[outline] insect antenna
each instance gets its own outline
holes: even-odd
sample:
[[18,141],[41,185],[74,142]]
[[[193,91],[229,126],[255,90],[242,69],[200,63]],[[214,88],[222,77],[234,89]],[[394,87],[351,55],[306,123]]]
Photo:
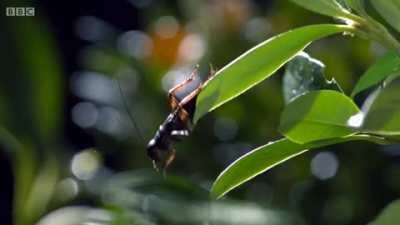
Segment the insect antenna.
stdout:
[[127,114],[131,121],[133,125],[134,130],[136,131],[138,138],[143,142],[141,143],[145,143],[145,140],[134,117],[129,108],[129,104],[127,103],[126,98],[124,94],[123,90],[121,86],[120,80],[118,78],[116,79],[115,79],[117,83],[118,87],[122,100],[123,105]]

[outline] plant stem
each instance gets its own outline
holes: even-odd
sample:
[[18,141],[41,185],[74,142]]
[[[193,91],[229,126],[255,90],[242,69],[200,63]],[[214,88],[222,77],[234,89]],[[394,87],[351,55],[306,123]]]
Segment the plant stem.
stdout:
[[361,37],[368,38],[372,39],[380,43],[390,49],[395,50],[400,56],[400,44],[398,40],[394,38],[386,28],[386,27],[381,24],[373,19],[369,17],[365,18],[359,16],[351,13],[347,13],[346,19],[348,19],[354,22],[355,23],[353,26],[358,29],[358,33]]

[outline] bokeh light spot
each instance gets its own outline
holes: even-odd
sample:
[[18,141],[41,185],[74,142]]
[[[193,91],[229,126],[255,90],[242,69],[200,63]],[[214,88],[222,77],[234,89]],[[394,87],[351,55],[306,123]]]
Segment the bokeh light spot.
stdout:
[[180,45],[179,48],[178,52],[179,60],[185,63],[188,63],[200,60],[201,57],[205,54],[206,48],[206,42],[202,36],[198,34],[190,34],[186,36],[185,36]]
[[118,89],[113,85],[113,81],[105,75],[95,72],[83,71],[85,72],[78,72],[72,77],[71,82],[71,87],[73,92],[79,97],[100,102],[107,103],[111,103],[116,101],[119,96]]
[[179,24],[175,17],[171,16],[163,16],[158,19],[155,24],[155,33],[162,38],[170,38],[174,37],[177,33],[179,29]]
[[79,192],[79,186],[77,182],[74,178],[69,177],[62,180],[57,184],[57,200],[62,201],[67,201],[72,199],[77,196],[77,195]]
[[117,43],[117,47],[119,51],[126,54],[138,59],[142,59],[150,56],[153,48],[153,44],[151,38],[145,33],[141,31],[132,30],[134,31],[129,31],[124,33],[118,38]]
[[267,19],[260,17],[255,17],[257,18],[253,18],[246,23],[243,33],[244,37],[248,40],[254,42],[258,42],[265,39],[271,30],[271,25],[268,21]]
[[101,131],[108,134],[114,134],[123,135],[123,130],[122,123],[121,125],[122,119],[120,113],[115,109],[111,107],[101,107],[99,111],[99,118],[96,124],[96,128]]
[[97,171],[100,167],[100,157],[96,151],[92,149],[88,149],[80,152],[74,155],[71,164],[71,170],[75,177],[76,177],[81,180],[88,180],[94,177]]
[[339,165],[338,159],[337,158],[333,153],[329,152],[321,152],[314,156],[314,157],[311,162],[311,171],[314,176],[321,180],[325,180],[333,177],[336,175]]
[[72,119],[74,123],[83,128],[89,128],[95,125],[96,122],[98,117],[98,111],[96,107],[93,103],[89,102],[80,102],[73,107],[72,112]]

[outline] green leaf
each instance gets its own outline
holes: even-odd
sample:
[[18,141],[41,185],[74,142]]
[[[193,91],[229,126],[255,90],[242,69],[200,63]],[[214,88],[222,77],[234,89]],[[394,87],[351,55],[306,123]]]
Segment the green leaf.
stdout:
[[299,54],[288,63],[286,67],[283,79],[283,91],[285,102],[288,103],[296,97],[310,91],[316,90],[327,89],[342,91],[340,87],[334,79],[330,80],[325,79],[324,72],[325,65],[321,62],[311,57],[307,53],[303,52]]
[[293,2],[311,11],[322,14],[328,16],[339,18],[347,18],[350,13],[347,11],[339,4],[334,0],[316,0],[312,1],[308,0],[290,0]]
[[211,189],[211,195],[216,198],[220,198],[226,193],[243,183],[279,164],[287,160],[307,151],[307,146],[294,143],[285,138],[277,141],[267,144],[251,151],[238,159],[234,162],[220,174],[214,183]]
[[246,52],[217,72],[215,76],[205,87],[198,96],[194,121],[197,122],[200,117],[236,97],[270,76],[284,64],[313,41],[332,34],[347,31],[354,29],[348,26],[327,24],[322,25],[314,25],[298,28],[273,37],[265,41]]
[[9,26],[0,26],[0,33],[4,34],[0,44],[2,63],[2,76],[0,76],[0,99],[5,101],[0,102],[0,123],[21,143],[18,151],[12,152],[12,159],[15,184],[14,197],[14,204],[15,224],[32,224],[48,208],[58,177],[58,164],[53,155],[57,154],[55,145],[60,137],[62,129],[61,125],[63,113],[63,80],[62,71],[54,38],[45,23],[40,17],[33,17],[27,20],[9,20]]
[[333,138],[346,136],[354,133],[354,130],[347,123],[350,117],[359,113],[359,109],[351,99],[345,95],[339,92],[330,90],[324,90],[320,91],[314,91],[299,97],[286,106],[281,117],[280,130],[283,135],[292,141],[302,144],[314,141]]
[[256,176],[282,163],[311,149],[354,140],[366,140],[370,141],[372,140],[370,136],[362,135],[355,135],[343,138],[339,138],[311,143],[305,144],[298,144],[284,138],[259,147],[244,155],[235,161],[220,174],[213,184],[210,193],[212,197],[219,198],[240,185],[250,180]]
[[[29,20],[19,24],[20,33],[19,42],[21,48],[19,52],[25,52],[21,56],[27,70],[25,74],[29,78],[32,85],[32,92],[30,96],[33,104],[33,121],[42,138],[47,141],[53,141],[58,138],[60,131],[63,100],[63,84],[62,86],[63,78],[62,69],[60,65],[58,51],[53,35],[46,26],[35,20]],[[28,43],[35,43],[34,45]]]
[[371,103],[367,102],[367,106],[363,106],[366,116],[361,130],[377,134],[382,135],[393,136],[400,136],[400,79],[397,79],[375,93],[374,94],[374,98]]
[[2,75],[0,78],[0,123],[18,137],[21,135],[28,135],[36,143],[44,144],[49,142],[53,143],[58,139],[61,132],[61,125],[63,113],[63,82],[65,78],[62,73],[57,47],[53,35],[44,22],[38,17],[33,17],[28,20],[10,20],[10,25],[6,26],[0,27],[0,33],[7,33],[0,44],[2,63]]
[[400,73],[400,59],[399,55],[395,52],[389,52],[374,63],[361,77],[357,83],[352,93],[352,97],[363,91],[381,82],[391,75],[396,73]]
[[371,0],[372,5],[373,5],[382,17],[394,28],[399,32],[400,32],[400,1],[398,0]]
[[395,221],[400,221],[400,200],[395,200],[397,201],[394,201],[384,208],[383,210],[375,220],[371,223],[369,224],[374,225],[392,225],[396,223]]

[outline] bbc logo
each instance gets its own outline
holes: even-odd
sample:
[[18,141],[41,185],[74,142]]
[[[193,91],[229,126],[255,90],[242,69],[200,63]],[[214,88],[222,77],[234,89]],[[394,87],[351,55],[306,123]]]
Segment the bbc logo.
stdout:
[[35,8],[33,7],[6,7],[6,16],[34,16],[35,14]]

